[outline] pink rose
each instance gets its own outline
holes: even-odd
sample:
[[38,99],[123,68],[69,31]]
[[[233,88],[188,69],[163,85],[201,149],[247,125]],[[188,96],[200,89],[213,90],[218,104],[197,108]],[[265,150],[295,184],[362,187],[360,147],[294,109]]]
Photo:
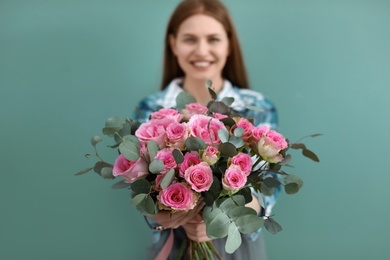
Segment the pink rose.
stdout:
[[226,115],[215,112],[212,113],[214,118],[221,120],[221,119],[228,118],[228,116]]
[[161,172],[161,174],[165,174],[166,173],[171,169],[175,168],[177,165],[177,164],[172,153],[173,149],[174,148],[165,148],[158,151],[155,157],[155,159],[159,159],[163,162],[165,167]]
[[240,167],[232,165],[232,166],[227,169],[224,176],[222,180],[222,184],[224,189],[230,191],[237,191],[245,186],[245,185],[247,181],[247,176],[240,168]]
[[149,173],[148,169],[148,165],[141,157],[137,160],[133,162],[128,160],[121,154],[120,154],[115,161],[113,169],[113,175],[116,176],[120,176],[124,178],[126,183],[132,183],[137,180],[143,178],[145,178]]
[[202,105],[198,103],[192,103],[186,105],[186,108],[181,111],[184,116],[185,119],[189,120],[192,116],[197,114],[201,114],[205,115],[207,113],[208,109],[207,107]]
[[260,140],[262,136],[266,135],[267,133],[270,129],[266,126],[262,125],[257,127],[252,130],[253,139],[256,143]]
[[172,147],[177,148],[181,150],[185,148],[185,142],[189,135],[188,130],[185,124],[181,124],[176,122],[171,124],[167,127],[167,139],[166,144],[168,147]]
[[185,153],[184,157],[184,161],[179,165],[179,176],[183,178],[184,178],[184,174],[187,169],[188,168],[193,165],[199,164],[202,161],[199,159],[199,155],[198,152],[194,151],[189,152]]
[[192,189],[198,192],[201,192],[209,190],[213,182],[213,175],[212,171],[210,167],[206,162],[202,162],[202,163],[192,166],[189,167],[185,172],[184,178],[191,186]]
[[202,160],[206,162],[210,165],[212,165],[216,163],[218,161],[220,152],[219,153],[218,149],[212,146],[208,146],[204,152],[203,150],[202,156]]
[[151,119],[159,119],[168,118],[172,119],[177,122],[180,122],[183,117],[177,110],[169,108],[163,108],[159,110],[158,111],[151,113]]
[[220,121],[211,117],[203,115],[195,115],[190,118],[188,125],[191,135],[195,137],[198,137],[204,140],[207,145],[216,145],[220,143],[221,143],[221,141],[218,135],[218,130],[224,128],[225,128],[224,124]]
[[245,118],[240,118],[235,127],[233,127],[233,130],[238,127],[242,127],[244,129],[244,133],[242,137],[242,140],[246,143],[250,143],[250,141],[252,137],[252,130],[256,127]]
[[238,153],[237,155],[232,158],[231,163],[233,165],[239,166],[239,167],[247,176],[251,173],[252,169],[252,161],[251,157],[247,154],[243,153]]
[[182,183],[174,183],[169,186],[164,190],[161,191],[158,197],[160,203],[160,208],[165,209],[171,209],[181,211],[190,210],[194,208],[197,202],[197,196],[186,184]]
[[284,137],[279,133],[273,130],[269,130],[266,135],[265,135],[259,140],[258,145],[258,151],[259,153],[263,158],[265,160],[272,163],[277,163],[282,161],[283,157],[280,153],[280,151],[287,148],[288,144]]
[[135,134],[138,139],[142,142],[154,141],[158,144],[160,148],[164,148],[165,146],[166,130],[169,125],[174,122],[176,122],[171,118],[164,118],[162,119],[153,119],[145,123],[141,124],[139,128],[136,130]]

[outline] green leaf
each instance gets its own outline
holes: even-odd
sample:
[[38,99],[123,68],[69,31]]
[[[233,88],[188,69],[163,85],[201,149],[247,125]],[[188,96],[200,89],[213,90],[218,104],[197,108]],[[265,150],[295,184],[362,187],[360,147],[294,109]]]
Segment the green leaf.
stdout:
[[150,160],[153,160],[155,157],[157,153],[160,149],[158,144],[156,142],[152,141],[148,141],[147,143],[147,147],[150,158]]
[[249,215],[243,215],[236,220],[236,224],[239,230],[242,234],[248,234],[256,231],[261,228],[264,224],[264,219],[256,215],[251,214]]
[[234,253],[239,247],[241,245],[242,241],[241,235],[238,229],[238,228],[234,222],[231,222],[228,229],[228,235],[227,240],[225,246],[225,251],[230,254]]
[[206,80],[205,85],[206,88],[211,88],[212,86],[212,81],[210,80]]
[[130,201],[136,206],[136,207],[144,201],[148,195],[149,194],[142,193],[137,195]]
[[92,146],[93,146],[95,147],[97,143],[101,142],[103,139],[100,137],[96,135],[91,138],[91,142]]
[[103,134],[107,135],[112,136],[116,133],[118,133],[123,127],[122,121],[121,117],[111,117],[107,119],[105,123],[105,127],[103,129]]
[[215,101],[214,103],[213,101],[209,108],[209,112],[213,112],[221,114],[227,114],[229,111],[229,107],[224,104],[224,103],[219,101]]
[[216,238],[220,238],[225,237],[228,233],[228,225],[230,222],[229,217],[225,214],[222,213],[215,216],[209,223],[209,225],[206,225],[206,232],[207,234]]
[[266,196],[270,196],[274,194],[274,188],[271,188],[264,184],[264,182],[262,182],[260,188],[261,186],[261,193],[265,195]]
[[290,148],[295,149],[306,149],[306,146],[302,143],[294,143],[290,145]]
[[139,211],[141,209],[144,215],[149,216],[155,215],[157,212],[157,208],[155,203],[152,197],[149,194],[141,205],[140,203],[138,207]]
[[231,138],[230,136],[229,142],[233,144],[236,148],[239,148],[243,146],[244,144],[244,142],[241,137],[232,136]]
[[233,133],[234,135],[234,136],[238,137],[242,137],[244,133],[244,128],[242,127],[239,127],[235,128]]
[[225,142],[227,143],[222,143],[218,148],[218,149],[221,153],[221,156],[232,157],[238,154],[236,147],[231,143],[229,142]]
[[285,176],[283,180],[285,184],[284,189],[285,187],[285,192],[288,194],[294,194],[298,192],[300,188],[304,187],[303,186],[303,182],[298,176],[293,174],[288,174],[290,175]]
[[138,147],[135,143],[128,141],[123,141],[119,146],[119,150],[124,157],[130,161],[137,161],[140,155],[139,152],[139,145]]
[[128,183],[127,183],[123,180],[120,181],[116,183],[111,186],[114,189],[119,189],[131,187],[129,186],[132,184]]
[[198,151],[204,149],[206,149],[206,144],[201,138],[197,137],[190,137],[186,139],[186,147],[188,151]]
[[159,159],[154,159],[154,161],[153,159],[149,165],[149,171],[152,173],[157,174],[164,170],[165,166],[163,162]]
[[247,207],[243,206],[237,206],[229,210],[228,215],[232,221],[235,221],[239,218],[245,215],[252,215],[257,216],[257,212],[252,208]]
[[231,127],[237,123],[230,117],[228,117],[220,120],[220,121],[224,123],[224,125]]
[[107,163],[102,161],[97,162],[94,166],[94,168],[93,168],[96,173],[100,175],[101,175],[101,172],[104,167],[113,167],[113,165]]
[[114,138],[115,142],[118,143],[122,142],[121,136],[122,137],[123,137],[127,135],[130,135],[131,133],[131,128],[130,121],[129,123],[126,119],[126,122],[122,125],[122,129],[118,132],[118,135],[115,135]]
[[264,183],[267,187],[272,188],[279,186],[281,184],[277,178],[272,177],[268,177],[264,179]]
[[151,185],[148,180],[142,179],[138,179],[132,183],[130,187],[133,192],[137,194],[144,193],[149,193],[151,186]]
[[175,173],[174,169],[169,170],[166,174],[165,174],[160,183],[160,185],[162,189],[165,189],[171,184],[175,177]]
[[271,218],[269,217],[266,219],[265,220],[264,225],[265,227],[270,233],[275,234],[281,231],[282,229],[282,228],[279,223],[278,223]]
[[102,132],[104,135],[113,136],[117,133],[122,129],[122,125],[121,127],[104,127],[102,130]]
[[124,143],[125,142],[131,142],[135,144],[136,144],[136,145],[139,149],[140,143],[140,142],[138,138],[134,135],[126,135],[122,137]]
[[285,155],[281,163],[279,164],[283,166],[288,165],[292,158],[290,154],[286,154],[288,155]]
[[220,101],[223,102],[225,105],[230,106],[231,106],[234,101],[234,98],[232,97],[225,97]]
[[75,174],[76,175],[78,176],[86,173],[92,170],[94,168],[92,167],[85,169],[80,171]]
[[112,173],[112,169],[114,168],[110,167],[103,167],[101,170],[100,175],[105,179],[113,179],[115,178]]
[[224,214],[223,213],[219,208],[215,208],[211,206],[205,206],[203,209],[203,213],[202,215],[203,219],[207,226],[215,217],[216,217],[220,214]]
[[222,128],[218,130],[218,136],[220,139],[222,143],[224,143],[228,141],[229,139],[229,133],[227,129],[226,128]]
[[196,103],[196,99],[191,95],[189,93],[182,91],[184,92],[179,93],[176,98],[176,109],[180,111],[186,107],[186,104],[195,103]]
[[302,153],[304,156],[309,158],[316,162],[319,162],[320,161],[316,154],[308,149],[304,149],[303,148]]
[[177,149],[174,149],[172,153],[172,154],[174,158],[176,163],[179,164],[183,162],[184,161],[184,157],[182,153]]
[[293,183],[288,183],[290,184],[286,184],[284,187],[286,193],[292,195],[290,194],[294,194],[297,193],[300,189],[298,185],[299,184]]

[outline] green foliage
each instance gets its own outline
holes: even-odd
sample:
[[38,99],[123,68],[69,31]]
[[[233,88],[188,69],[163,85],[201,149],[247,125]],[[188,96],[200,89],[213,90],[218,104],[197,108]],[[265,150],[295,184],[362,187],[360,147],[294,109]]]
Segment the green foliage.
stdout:
[[184,157],[182,153],[177,149],[174,149],[172,153],[172,154],[174,158],[176,163],[179,164],[183,162],[184,161]]
[[235,145],[231,143],[227,142],[220,144],[220,147],[219,145],[218,149],[221,153],[221,156],[229,157],[233,157],[234,156],[238,153]]
[[209,237],[220,238],[228,236],[225,246],[226,252],[233,253],[241,244],[241,234],[248,234],[257,230],[264,224],[264,220],[260,217],[258,217],[254,209],[245,207],[245,198],[241,195],[236,195],[229,198],[221,198],[216,200],[212,206],[206,206],[203,211],[203,217],[206,224],[206,231]]
[[156,158],[157,159],[152,160],[150,164],[149,165],[149,171],[154,174],[157,174],[164,170],[165,166],[163,162],[161,160]]
[[102,130],[103,134],[110,136],[113,136],[120,131],[123,127],[122,121],[121,117],[111,117],[106,120],[105,126]]
[[91,142],[92,146],[93,146],[95,147],[97,143],[101,142],[103,139],[100,137],[96,135],[91,138]]
[[160,148],[159,147],[157,143],[153,141],[148,141],[147,143],[147,147],[150,159],[153,160],[155,157]]
[[139,150],[139,145],[131,141],[127,140],[120,143],[119,148],[120,153],[127,159],[131,161],[136,161],[138,160],[140,155]]
[[303,182],[298,176],[293,174],[289,174],[283,179],[285,186],[284,186],[286,194],[294,194],[298,192],[302,187],[303,186]]
[[207,145],[206,144],[201,138],[197,137],[189,137],[188,139],[187,137],[185,144],[188,151],[197,151],[206,149]]
[[175,177],[175,173],[174,169],[169,170],[166,174],[165,174],[160,183],[160,185],[162,189],[165,189],[171,184]]
[[185,109],[186,105],[192,103],[196,103],[196,99],[188,93],[183,91],[184,92],[179,93],[177,97],[176,98],[176,109],[179,111],[183,109]]
[[265,220],[264,225],[267,230],[268,231],[273,234],[275,234],[281,231],[282,229],[282,228],[279,223],[278,223],[271,218],[272,217],[267,217]]
[[143,179],[140,179],[133,182],[130,187],[132,191],[136,194],[145,193],[149,193],[151,188],[151,184],[147,180]]
[[129,188],[131,184],[129,183],[127,183],[123,180],[120,181],[112,185],[112,188],[115,189]]

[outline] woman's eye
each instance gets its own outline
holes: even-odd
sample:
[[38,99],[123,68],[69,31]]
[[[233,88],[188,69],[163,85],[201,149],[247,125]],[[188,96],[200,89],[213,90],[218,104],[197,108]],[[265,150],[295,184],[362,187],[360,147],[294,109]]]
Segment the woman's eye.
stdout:
[[209,42],[219,42],[219,38],[211,38],[210,37]]
[[195,41],[195,39],[191,38],[186,38],[185,37],[184,42],[189,43],[194,43]]

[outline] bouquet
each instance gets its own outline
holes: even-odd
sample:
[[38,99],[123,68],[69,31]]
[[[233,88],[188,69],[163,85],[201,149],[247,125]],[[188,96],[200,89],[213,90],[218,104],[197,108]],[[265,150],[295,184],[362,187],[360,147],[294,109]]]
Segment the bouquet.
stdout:
[[[250,118],[245,118],[235,113],[231,105],[235,99],[228,97],[216,102],[216,93],[209,87],[212,100],[206,107],[197,103],[193,97],[184,92],[177,96],[175,108],[161,108],[151,114],[149,121],[143,123],[130,119],[123,121],[118,116],[107,119],[102,133],[114,138],[115,144],[109,147],[118,150],[119,155],[113,164],[102,160],[95,146],[103,139],[98,136],[92,136],[91,143],[95,150],[95,154],[86,154],[86,157],[95,156],[100,160],[95,165],[76,174],[80,175],[93,170],[105,179],[124,178],[112,187],[131,189],[132,202],[144,216],[151,216],[162,210],[173,212],[191,210],[202,200],[205,204],[201,214],[206,226],[207,235],[211,238],[222,238],[227,236],[225,251],[232,254],[241,245],[241,234],[247,234],[257,231],[263,226],[273,234],[281,230],[280,225],[270,216],[258,214],[254,209],[244,206],[252,200],[252,193],[257,195],[262,208],[265,208],[262,196],[269,196],[283,185],[286,194],[295,194],[303,185],[303,181],[296,175],[285,172],[281,167],[289,165],[292,156],[286,152],[290,149],[301,149],[303,155],[315,161],[319,161],[318,157],[301,142],[291,143],[281,134],[264,126],[254,126]],[[186,248],[191,248],[190,255],[197,259],[212,258],[213,254],[219,256],[211,242],[199,242],[189,241]],[[258,109],[248,105],[247,109]]]

